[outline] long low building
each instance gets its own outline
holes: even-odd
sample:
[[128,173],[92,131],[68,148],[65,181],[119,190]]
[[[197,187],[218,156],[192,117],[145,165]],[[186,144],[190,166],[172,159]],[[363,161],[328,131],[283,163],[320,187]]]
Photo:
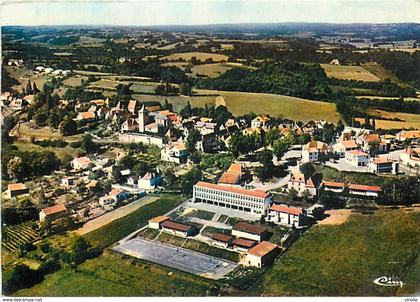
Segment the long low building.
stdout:
[[224,185],[215,184],[199,181],[193,188],[193,202],[200,202],[247,212],[262,215],[266,215],[269,206],[272,200],[272,196],[264,191],[255,189],[253,190],[249,190],[241,188]]

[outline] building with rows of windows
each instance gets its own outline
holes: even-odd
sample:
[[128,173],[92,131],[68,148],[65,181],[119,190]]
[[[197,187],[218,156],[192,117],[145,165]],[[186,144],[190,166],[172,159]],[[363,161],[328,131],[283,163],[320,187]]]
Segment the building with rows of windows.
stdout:
[[265,191],[256,189],[252,190],[243,189],[243,188],[214,184],[200,181],[193,187],[193,202],[200,202],[241,211],[262,215],[266,215],[268,208],[272,201],[272,196]]

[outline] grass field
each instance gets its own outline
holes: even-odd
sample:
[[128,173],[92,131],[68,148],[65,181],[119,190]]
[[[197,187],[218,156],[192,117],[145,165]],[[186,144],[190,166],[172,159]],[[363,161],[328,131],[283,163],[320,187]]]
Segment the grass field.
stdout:
[[79,140],[82,136],[81,134],[70,136],[65,136],[65,137],[61,134],[59,130],[48,127],[39,127],[33,122],[24,122],[12,129],[11,134],[16,135],[20,138],[29,140],[29,138],[42,139],[62,139],[66,141],[75,141]]
[[197,77],[198,75],[202,75],[213,78],[219,76],[225,72],[233,68],[238,67],[243,67],[243,65],[239,63],[216,63],[214,64],[209,64],[195,65],[191,68],[192,74],[192,76]]
[[132,98],[142,101],[157,101],[164,103],[166,98],[172,104],[175,111],[178,112],[190,101],[193,107],[204,107],[205,104],[214,105],[217,94],[223,96],[229,110],[236,116],[253,112],[257,114],[269,114],[273,116],[288,118],[303,121],[308,121],[314,119],[322,119],[335,123],[340,119],[340,115],[335,111],[335,104],[304,99],[280,95],[257,93],[235,92],[207,90],[196,90],[198,94],[191,97],[183,96],[167,96],[134,94]]
[[227,106],[234,115],[241,115],[253,112],[257,114],[269,114],[272,116],[280,116],[296,120],[306,121],[314,119],[323,119],[332,122],[337,122],[340,117],[335,109],[335,105],[331,103],[313,101],[305,99],[281,95],[258,93],[234,92],[222,91],[200,90],[200,93],[218,93],[224,97]]
[[397,83],[402,86],[406,88],[407,84],[405,84],[399,80],[398,79],[393,73],[387,70],[379,64],[372,62],[369,63],[361,64],[362,67],[370,72],[382,80],[389,79],[393,82]]
[[359,66],[346,66],[326,64],[321,64],[321,68],[322,67],[326,73],[328,77],[333,78],[345,80],[358,80],[372,82],[377,82],[381,80],[381,79],[363,67]]
[[168,195],[159,199],[153,203],[146,205],[127,215],[117,220],[116,220],[101,228],[93,231],[83,236],[93,245],[104,248],[114,243],[147,224],[148,220],[156,216],[162,215],[169,211],[178,205],[182,203],[183,199],[181,196],[175,195]]
[[20,151],[36,152],[51,151],[55,153],[56,154],[58,158],[62,159],[67,155],[71,155],[74,159],[74,157],[78,157],[81,150],[80,148],[73,148],[68,145],[62,148],[54,147],[42,147],[38,145],[27,142],[24,142],[18,141],[13,143],[15,144],[13,145],[17,146]]
[[[274,265],[251,289],[257,294],[267,296],[392,296],[397,289],[378,286],[372,281],[381,276],[403,276],[406,271],[412,267],[419,249],[420,233],[418,226],[420,222],[420,213],[411,209],[381,209],[369,215],[353,213],[345,224],[331,226],[314,226],[309,230],[282,256],[278,259]],[[407,277],[402,279],[408,291],[404,294],[413,294],[420,289],[416,272],[409,270]]]
[[375,185],[381,185],[389,177],[385,176],[379,176],[375,174],[371,173],[363,173],[353,172],[339,171],[333,168],[323,165],[325,166],[316,165],[316,172],[321,173],[324,180],[358,184]]
[[78,267],[77,271],[66,269],[61,270],[56,273],[52,274],[46,276],[43,282],[31,288],[18,291],[14,296],[75,296],[83,296],[87,297],[92,296],[203,296],[207,294],[211,294],[213,283],[201,278],[140,260],[121,256],[110,252],[106,252],[98,258],[87,261]]
[[203,62],[207,59],[211,58],[213,61],[218,62],[226,61],[228,60],[228,56],[220,54],[211,53],[197,52],[188,52],[184,53],[177,53],[167,56],[162,57],[161,60],[174,61],[178,61],[182,59],[186,61],[190,61],[192,57],[196,57],[199,60]]

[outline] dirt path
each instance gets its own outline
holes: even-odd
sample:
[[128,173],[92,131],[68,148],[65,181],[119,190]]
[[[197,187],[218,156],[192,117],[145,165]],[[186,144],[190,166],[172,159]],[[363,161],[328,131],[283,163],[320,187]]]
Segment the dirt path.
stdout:
[[352,210],[348,209],[342,209],[338,210],[328,210],[324,213],[330,216],[323,220],[318,222],[319,225],[336,225],[345,223],[352,212]]
[[133,212],[134,211],[143,206],[155,202],[159,197],[157,196],[147,196],[142,198],[127,205],[107,213],[99,217],[89,221],[83,225],[83,227],[78,229],[74,231],[77,235],[82,235],[86,234],[103,226],[113,221]]

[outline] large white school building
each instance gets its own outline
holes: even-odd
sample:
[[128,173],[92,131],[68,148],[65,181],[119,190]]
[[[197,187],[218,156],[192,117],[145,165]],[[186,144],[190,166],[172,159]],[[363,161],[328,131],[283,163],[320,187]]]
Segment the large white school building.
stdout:
[[272,196],[265,191],[256,189],[250,190],[231,186],[214,184],[200,181],[193,187],[193,202],[200,202],[218,206],[252,213],[262,215],[266,215],[267,211],[272,200]]

